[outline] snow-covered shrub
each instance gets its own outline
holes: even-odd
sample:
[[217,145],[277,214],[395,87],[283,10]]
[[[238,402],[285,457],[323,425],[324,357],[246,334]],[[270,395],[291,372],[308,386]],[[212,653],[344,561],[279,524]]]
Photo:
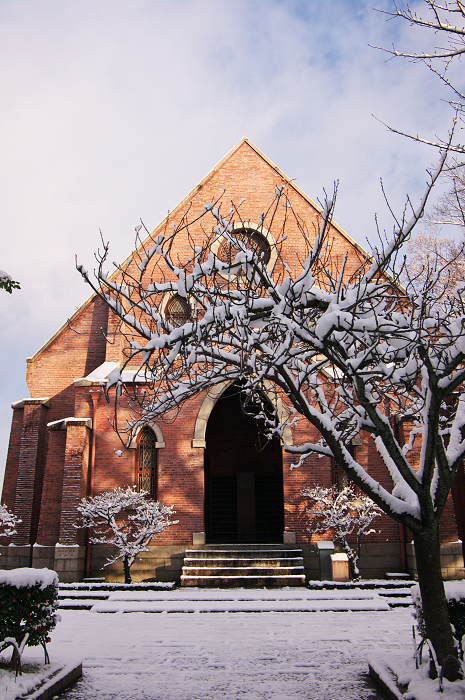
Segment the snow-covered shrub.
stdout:
[[[460,657],[464,661],[464,655],[463,638],[465,634],[465,582],[450,581],[444,584],[445,591],[450,622]],[[416,620],[418,631],[422,639],[427,639],[426,629],[423,614],[422,602],[419,585],[412,586],[412,596],[414,608],[414,617]]]
[[58,578],[56,573],[48,569],[19,568],[9,571],[0,571],[0,651],[13,645],[12,660],[20,670],[21,654],[25,647],[41,645],[45,653],[46,663],[48,659],[46,643],[50,641],[49,634],[56,624],[60,617],[56,615],[58,592]]
[[0,537],[8,537],[16,533],[16,527],[21,521],[21,519],[17,518],[8,508],[5,504],[0,504]]
[[149,494],[144,491],[139,492],[133,487],[128,487],[124,490],[120,488],[94,496],[82,499],[78,508],[81,515],[81,520],[76,527],[93,527],[93,535],[91,539],[92,543],[114,545],[119,551],[117,556],[110,558],[105,566],[115,563],[118,559],[122,559],[124,568],[125,583],[132,583],[130,569],[137,555],[143,551],[148,551],[147,546],[155,535],[161,532],[169,526],[179,522],[169,520],[170,516],[175,512],[172,507],[164,505],[157,501],[153,501],[148,498]]
[[[340,543],[348,557],[351,577],[356,580],[360,578],[360,572],[358,566],[362,536],[377,532],[371,526],[374,519],[382,514],[382,510],[368,496],[358,492],[353,485],[349,485],[339,490],[337,486],[329,487],[323,487],[319,486],[301,491],[302,495],[310,499],[310,506],[305,510],[311,521],[309,532],[315,533],[333,531],[335,540]],[[352,545],[348,538],[353,536],[355,540]]]

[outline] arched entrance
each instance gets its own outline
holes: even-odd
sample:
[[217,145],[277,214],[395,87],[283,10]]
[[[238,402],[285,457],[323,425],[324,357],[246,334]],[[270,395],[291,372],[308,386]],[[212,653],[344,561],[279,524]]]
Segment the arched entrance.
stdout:
[[240,387],[232,384],[218,399],[209,417],[206,430],[205,469],[205,491],[206,495],[205,512],[207,543],[220,543],[250,542],[259,543],[281,543],[284,529],[284,514],[282,460],[282,450],[279,439],[275,438],[268,443],[260,433],[254,418],[243,411],[240,398]]

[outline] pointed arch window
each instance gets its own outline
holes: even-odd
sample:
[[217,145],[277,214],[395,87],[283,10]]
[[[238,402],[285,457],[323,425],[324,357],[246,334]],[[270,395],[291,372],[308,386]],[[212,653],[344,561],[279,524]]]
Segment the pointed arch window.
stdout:
[[150,497],[156,499],[157,493],[157,460],[156,437],[154,433],[150,428],[146,427],[139,433],[138,452],[138,457],[137,482],[139,491],[147,491]]
[[191,309],[188,300],[176,294],[169,301],[166,308],[166,317],[173,326],[178,327],[187,322],[191,316]]

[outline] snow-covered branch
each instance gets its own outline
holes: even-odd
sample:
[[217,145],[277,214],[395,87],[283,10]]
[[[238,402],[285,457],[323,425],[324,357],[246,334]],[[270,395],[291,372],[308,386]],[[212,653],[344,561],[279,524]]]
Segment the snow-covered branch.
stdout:
[[17,518],[8,508],[5,504],[0,504],[0,537],[9,537],[15,534],[17,525],[21,523],[21,519]]

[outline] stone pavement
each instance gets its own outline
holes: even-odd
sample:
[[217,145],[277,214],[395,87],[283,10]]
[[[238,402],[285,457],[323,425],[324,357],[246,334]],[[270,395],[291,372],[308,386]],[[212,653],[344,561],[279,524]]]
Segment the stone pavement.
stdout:
[[63,620],[54,631],[50,651],[53,659],[68,655],[83,657],[83,678],[62,697],[68,700],[199,700],[373,700],[379,697],[368,677],[367,655],[376,648],[382,653],[410,648],[412,620],[410,608],[397,608],[392,610],[356,612],[272,612],[166,613],[118,613],[109,615],[87,611],[63,610]]

